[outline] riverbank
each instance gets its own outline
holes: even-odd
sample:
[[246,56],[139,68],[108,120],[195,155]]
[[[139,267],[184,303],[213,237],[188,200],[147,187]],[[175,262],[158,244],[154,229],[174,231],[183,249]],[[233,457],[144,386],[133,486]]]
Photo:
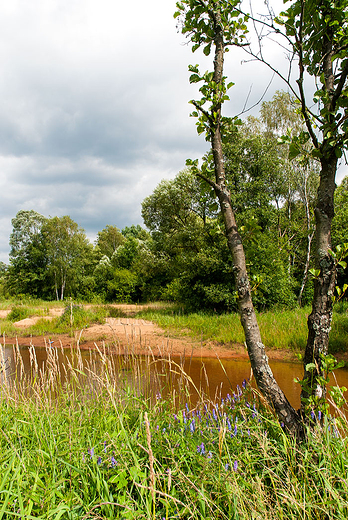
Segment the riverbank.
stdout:
[[[50,344],[67,348],[95,349],[107,347],[110,351],[122,354],[152,354],[157,357],[165,356],[231,359],[249,359],[244,343],[243,333],[238,315],[224,315],[185,314],[168,305],[159,304],[139,305],[126,304],[100,305],[85,305],[66,307],[55,303],[35,308],[20,306],[15,308],[15,315],[27,317],[11,322],[5,320],[14,313],[10,308],[0,310],[1,342],[3,346],[17,343],[24,346],[32,345],[40,347]],[[300,361],[306,339],[306,320],[308,309],[295,309],[297,310],[271,311],[259,315],[261,331],[269,360]],[[345,313],[334,317],[332,337],[331,341],[338,352],[334,351],[334,356],[348,362],[347,342],[348,335],[344,332],[348,325],[348,320]],[[65,318],[64,325],[59,323]],[[76,316],[76,308],[80,313]]]

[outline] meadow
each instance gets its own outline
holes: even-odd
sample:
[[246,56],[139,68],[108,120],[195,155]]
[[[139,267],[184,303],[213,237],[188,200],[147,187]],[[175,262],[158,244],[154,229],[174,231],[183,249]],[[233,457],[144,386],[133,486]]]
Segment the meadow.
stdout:
[[[32,363],[30,374],[24,376],[19,348],[14,348],[16,378],[10,380],[7,370],[2,370],[0,412],[0,519],[159,519],[338,519],[346,519],[348,515],[348,466],[347,423],[343,414],[336,410],[336,417],[326,416],[322,424],[315,420],[305,442],[298,443],[287,435],[254,389],[245,381],[221,398],[211,402],[183,373],[180,365],[172,363],[170,372],[183,377],[183,388],[177,393],[169,378],[163,381],[159,362],[156,393],[141,385],[138,359],[134,356],[117,365],[101,350],[86,363],[82,359],[79,349],[73,351],[73,359],[60,368],[57,362],[58,348],[47,348],[48,361],[42,369],[37,368],[34,348],[31,354]],[[189,398],[193,391],[198,397],[198,403],[193,407]],[[148,366],[156,360],[149,358]]]

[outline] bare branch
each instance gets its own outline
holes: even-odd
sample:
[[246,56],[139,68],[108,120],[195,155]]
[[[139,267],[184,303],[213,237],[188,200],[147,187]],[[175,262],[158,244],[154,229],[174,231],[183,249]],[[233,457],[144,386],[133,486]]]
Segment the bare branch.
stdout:
[[236,117],[238,117],[243,114],[248,112],[258,105],[262,101],[266,94],[273,81],[275,74],[274,72],[272,76],[272,77],[261,96],[259,100],[247,109],[245,109],[247,102],[251,92],[252,86],[250,87],[249,92],[242,111],[238,114],[237,115]]

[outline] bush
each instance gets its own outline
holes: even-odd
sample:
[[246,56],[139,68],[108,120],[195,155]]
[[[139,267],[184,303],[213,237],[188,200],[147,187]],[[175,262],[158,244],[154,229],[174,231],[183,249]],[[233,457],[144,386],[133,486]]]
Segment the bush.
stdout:
[[30,312],[28,308],[23,306],[18,306],[20,307],[13,307],[7,318],[9,321],[16,322],[24,319],[30,316]]

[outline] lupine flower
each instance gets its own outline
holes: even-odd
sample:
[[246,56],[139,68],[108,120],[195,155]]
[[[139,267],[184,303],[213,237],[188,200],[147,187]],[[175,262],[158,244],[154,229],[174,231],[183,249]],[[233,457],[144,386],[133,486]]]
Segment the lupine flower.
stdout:
[[238,468],[238,462],[236,459],[234,462],[233,468],[234,472],[237,472]]
[[322,413],[319,409],[318,414],[318,420],[321,421],[322,417]]
[[245,378],[242,383],[242,388],[245,389],[247,385],[247,382]]
[[190,424],[190,429],[191,433],[194,433],[195,429],[195,422],[193,418]]
[[175,421],[179,421],[179,420],[176,414],[174,414],[174,417]]
[[232,427],[229,419],[227,416],[227,420],[226,420],[229,431],[231,431]]
[[89,455],[90,453],[90,458],[93,458],[94,454],[94,448],[92,448],[88,450]]
[[113,455],[111,458],[111,466],[114,467],[117,463],[116,459],[115,459]]
[[185,403],[185,405],[188,415],[190,412],[190,411],[187,403]]
[[237,425],[238,424],[235,424],[234,429],[234,436],[236,436],[238,432]]
[[285,424],[284,426],[284,422],[281,422],[281,427],[284,428]]
[[185,412],[183,409],[183,420],[185,424],[187,421]]
[[201,445],[197,446],[197,452],[201,454],[202,455],[206,454],[205,453],[205,447],[203,442],[202,441]]
[[216,422],[218,419],[216,413],[215,408],[213,408],[213,417]]
[[248,428],[247,433],[250,438],[250,430]]
[[98,457],[97,464],[100,465],[101,465],[102,461],[101,457]]
[[228,471],[229,469],[229,465],[227,462],[225,465],[225,470]]

